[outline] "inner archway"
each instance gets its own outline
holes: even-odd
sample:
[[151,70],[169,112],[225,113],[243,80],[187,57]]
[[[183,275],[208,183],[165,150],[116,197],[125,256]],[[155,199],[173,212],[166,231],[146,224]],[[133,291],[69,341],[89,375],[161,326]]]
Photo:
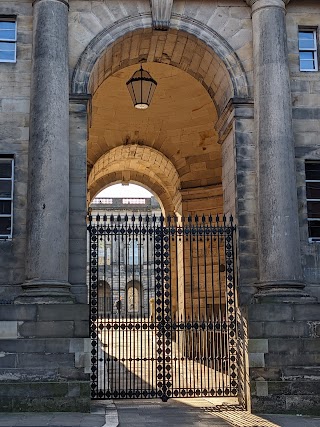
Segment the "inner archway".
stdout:
[[103,188],[115,182],[140,182],[158,196],[166,214],[177,213],[181,215],[198,212],[215,214],[223,212],[222,191],[222,162],[221,147],[214,125],[218,118],[217,111],[211,98],[198,81],[187,73],[170,65],[154,63],[148,63],[143,66],[158,80],[158,87],[151,105],[146,111],[139,111],[133,108],[125,83],[135,71],[136,66],[131,66],[117,72],[102,83],[93,97],[92,118],[88,146],[88,167],[90,172],[88,182],[88,197],[89,201]]

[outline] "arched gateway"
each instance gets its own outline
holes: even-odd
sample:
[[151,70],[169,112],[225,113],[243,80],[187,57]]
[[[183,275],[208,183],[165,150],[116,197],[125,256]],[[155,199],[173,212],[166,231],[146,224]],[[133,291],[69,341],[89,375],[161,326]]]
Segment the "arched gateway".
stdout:
[[[71,86],[77,100],[82,91],[92,94],[87,154],[88,170],[88,203],[100,190],[114,182],[139,182],[153,191],[162,203],[164,218],[149,217],[136,213],[136,217],[112,216],[113,212],[97,211],[93,202],[89,226],[90,244],[91,325],[93,345],[92,370],[92,398],[160,397],[165,401],[168,397],[221,396],[245,399],[241,388],[243,363],[239,355],[236,325],[236,303],[235,228],[229,220],[216,218],[216,214],[235,214],[235,189],[224,178],[236,171],[236,162],[231,150],[236,137],[233,130],[219,131],[234,112],[234,102],[241,103],[241,108],[249,108],[251,118],[251,104],[245,72],[234,51],[222,37],[207,27],[185,21],[185,28],[162,33],[146,28],[126,32],[112,40],[107,29],[97,35],[83,53],[74,71]],[[140,63],[156,78],[158,85],[151,107],[143,112],[133,110],[125,84]],[[109,281],[117,306],[109,313],[97,316],[96,290],[99,277]],[[107,266],[97,243],[111,246],[111,260]],[[129,262],[132,257],[138,262]]]

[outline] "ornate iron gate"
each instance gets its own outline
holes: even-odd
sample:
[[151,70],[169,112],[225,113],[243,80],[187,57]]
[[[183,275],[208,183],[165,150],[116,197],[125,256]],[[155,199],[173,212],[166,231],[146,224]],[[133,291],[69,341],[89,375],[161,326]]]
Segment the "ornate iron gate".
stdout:
[[139,217],[97,215],[96,217],[89,216],[88,230],[90,238],[89,265],[92,359],[91,387],[93,399],[116,398],[148,398],[159,397],[166,401],[169,397],[234,396],[238,395],[237,360],[237,334],[235,316],[235,270],[234,249],[235,229],[231,216],[229,224],[224,218],[201,217],[187,218]]

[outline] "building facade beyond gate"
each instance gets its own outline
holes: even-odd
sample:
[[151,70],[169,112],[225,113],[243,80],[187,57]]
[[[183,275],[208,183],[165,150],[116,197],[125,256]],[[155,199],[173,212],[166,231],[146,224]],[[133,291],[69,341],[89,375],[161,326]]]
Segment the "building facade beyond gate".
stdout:
[[[224,0],[216,1],[144,0],[6,0],[0,1],[0,345],[1,411],[45,410],[89,411],[91,398],[203,396],[234,395],[241,405],[258,412],[319,413],[319,324],[320,268],[319,45],[320,2],[313,0]],[[159,204],[155,222],[139,214],[95,215],[89,209],[101,190],[115,183],[136,183],[152,191]],[[134,108],[126,84],[141,66],[158,82],[150,107],[142,111]],[[136,340],[129,350],[121,344],[129,339]],[[154,258],[145,264],[143,256]],[[219,282],[216,292],[210,287]]]

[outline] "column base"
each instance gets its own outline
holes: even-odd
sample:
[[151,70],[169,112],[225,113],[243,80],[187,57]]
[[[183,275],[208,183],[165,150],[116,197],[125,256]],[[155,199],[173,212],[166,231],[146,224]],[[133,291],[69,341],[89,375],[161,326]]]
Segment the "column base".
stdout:
[[260,282],[259,284],[255,284],[259,291],[254,295],[255,302],[260,303],[274,303],[278,302],[299,303],[316,303],[317,299],[311,296],[306,292],[304,291],[305,285],[304,283],[296,281],[271,281],[269,282]]
[[67,282],[61,282],[53,280],[33,280],[25,282],[22,286],[23,293],[14,300],[14,304],[72,304],[75,302],[75,298],[73,296],[70,291],[71,285]]

